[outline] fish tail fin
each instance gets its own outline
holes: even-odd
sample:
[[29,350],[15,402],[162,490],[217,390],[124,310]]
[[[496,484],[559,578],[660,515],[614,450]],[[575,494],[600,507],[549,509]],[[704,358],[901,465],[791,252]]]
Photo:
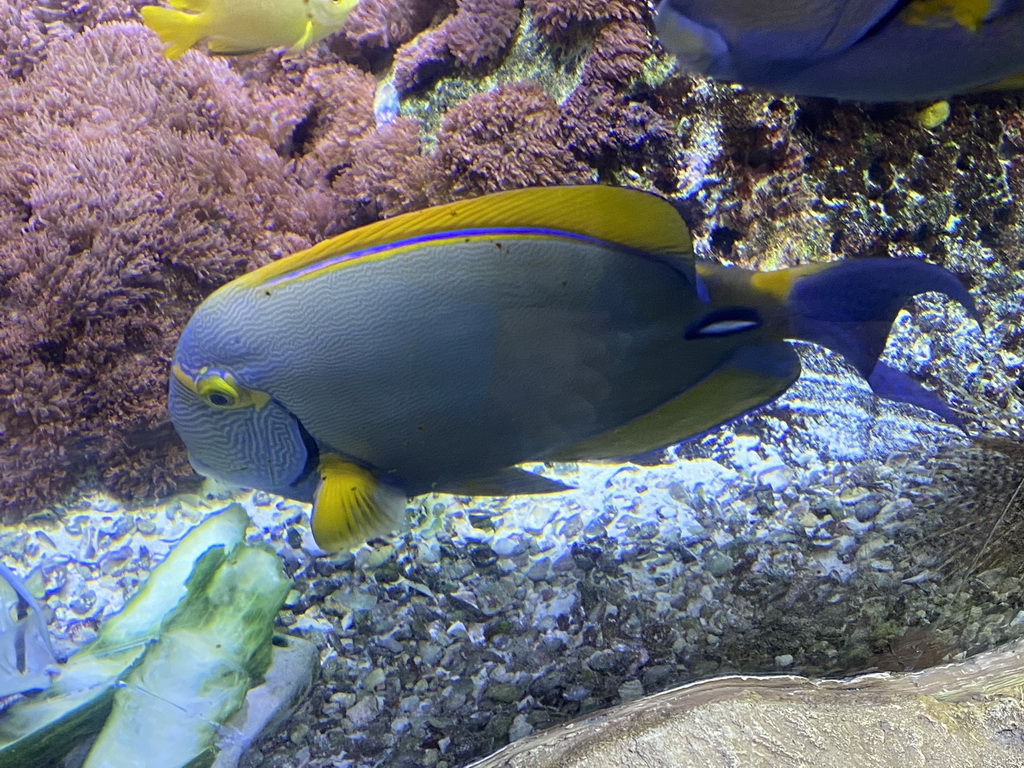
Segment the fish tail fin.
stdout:
[[314,496],[312,519],[312,532],[317,545],[325,551],[338,551],[359,545],[373,536],[391,532],[401,527],[405,519],[406,497],[404,493],[379,481],[367,470],[333,455],[321,456],[320,473],[321,479]]
[[789,337],[819,344],[839,353],[856,368],[878,395],[928,409],[950,422],[963,427],[961,420],[937,395],[927,390],[907,375],[879,362],[895,317],[911,297],[928,292],[942,293],[961,304],[975,320],[979,319],[973,298],[956,276],[942,267],[913,259],[858,259],[795,268],[756,275],[754,281],[781,299]]
[[979,318],[971,294],[949,270],[914,259],[859,259],[816,264],[770,272],[758,272],[706,264],[698,265],[699,290],[705,291],[718,307],[693,331],[700,335],[724,334],[764,324],[767,334],[778,339],[796,339],[821,345],[841,354],[863,376],[877,395],[929,409],[944,419],[962,427],[961,419],[937,396],[907,375],[879,362],[895,317],[911,297],[926,292],[939,292],[962,304],[975,320]]
[[166,46],[163,56],[172,60],[178,59],[188,50],[196,45],[205,35],[205,25],[199,15],[181,10],[159,6],[143,6],[140,10],[144,23],[155,32]]

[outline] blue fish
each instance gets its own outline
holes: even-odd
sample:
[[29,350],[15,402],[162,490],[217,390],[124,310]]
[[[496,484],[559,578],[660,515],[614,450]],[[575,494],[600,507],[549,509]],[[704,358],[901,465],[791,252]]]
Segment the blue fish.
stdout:
[[875,259],[813,265],[767,273],[694,262],[688,230],[670,202],[643,192],[600,185],[513,190],[406,214],[353,230],[241,277],[217,290],[197,309],[180,338],[171,366],[169,412],[197,471],[230,483],[313,503],[312,534],[323,549],[339,549],[399,523],[408,497],[435,490],[472,495],[505,495],[566,490],[563,485],[515,467],[525,461],[617,458],[638,455],[702,433],[780,396],[800,374],[799,357],[785,338],[817,342],[842,353],[881,395],[913,402],[950,417],[948,407],[909,378],[878,363],[893,318],[910,296],[931,290],[947,294],[974,312],[971,296],[950,272],[920,261]]
[[1024,4],[1018,0],[775,0],[771,2],[748,0],[661,0],[656,19],[657,32],[665,47],[677,55],[684,70],[772,92],[877,102],[940,99],[978,89],[1019,86],[1024,67]]

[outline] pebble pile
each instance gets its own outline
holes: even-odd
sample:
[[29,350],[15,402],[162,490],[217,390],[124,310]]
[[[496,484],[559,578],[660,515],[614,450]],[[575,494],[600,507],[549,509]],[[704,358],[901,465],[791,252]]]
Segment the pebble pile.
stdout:
[[[954,530],[961,524],[938,472],[967,441],[960,431],[912,408],[878,401],[855,375],[822,351],[802,348],[807,373],[779,403],[672,451],[657,465],[563,464],[529,468],[578,487],[574,493],[486,500],[433,495],[414,500],[408,531],[337,556],[316,556],[305,506],[254,492],[240,497],[253,519],[252,538],[267,541],[279,552],[296,584],[279,619],[281,631],[313,639],[322,651],[315,689],[289,722],[243,756],[242,766],[461,766],[503,744],[572,717],[698,678],[724,673],[785,671],[816,675],[845,675],[872,668],[911,669],[1012,638],[1024,630],[1020,577],[998,566],[964,580],[967,567]],[[65,654],[92,638],[102,618],[119,609],[149,571],[193,524],[234,498],[210,488],[204,497],[179,498],[167,505],[128,510],[95,495],[58,515],[44,514],[0,532],[0,548],[53,612],[52,627]]]

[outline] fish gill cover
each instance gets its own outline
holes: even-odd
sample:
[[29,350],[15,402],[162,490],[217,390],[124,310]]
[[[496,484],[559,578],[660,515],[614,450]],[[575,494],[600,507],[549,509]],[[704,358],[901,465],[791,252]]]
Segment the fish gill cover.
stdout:
[[[62,559],[35,572],[69,644],[84,644],[188,525],[220,502],[197,497],[126,513],[89,493],[97,485],[128,501],[142,503],[197,482],[166,422],[166,375],[173,344],[195,306],[216,287],[251,269],[359,224],[459,198],[527,185],[601,181],[654,190],[674,201],[693,232],[698,257],[763,269],[861,256],[924,257],[965,277],[979,301],[986,328],[968,344],[970,322],[932,299],[918,299],[898,321],[889,355],[966,412],[972,432],[1002,432],[1011,439],[970,445],[943,426],[920,433],[899,407],[877,405],[837,361],[815,350],[803,356],[807,374],[784,403],[671,455],[682,466],[554,467],[557,476],[590,488],[564,508],[425,498],[412,533],[332,559],[313,558],[300,532],[303,509],[255,495],[247,508],[298,580],[280,623],[322,642],[321,688],[252,761],[298,754],[328,762],[343,751],[355,765],[458,764],[494,745],[573,715],[687,679],[730,670],[798,669],[819,673],[920,665],[1006,638],[1021,628],[1021,566],[1011,542],[1019,529],[1021,316],[1021,208],[1024,197],[1024,109],[1016,92],[952,99],[949,119],[925,129],[918,104],[872,106],[767,95],[677,74],[652,34],[652,8],[641,2],[446,2],[362,0],[342,32],[298,57],[267,53],[226,61],[195,52],[169,63],[152,35],[130,4],[0,4],[0,383],[0,511],[8,522],[51,508],[2,534],[4,554],[27,563],[54,551]],[[374,107],[383,76],[393,85],[400,113]]]

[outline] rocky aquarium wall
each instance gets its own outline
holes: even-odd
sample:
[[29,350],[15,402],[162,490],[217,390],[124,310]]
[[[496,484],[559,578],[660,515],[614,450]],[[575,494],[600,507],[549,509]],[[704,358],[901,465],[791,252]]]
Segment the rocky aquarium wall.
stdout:
[[[269,546],[292,584],[273,623],[275,634],[308,640],[316,649],[302,664],[311,688],[270,707],[282,716],[243,739],[211,719],[225,766],[461,766],[536,730],[685,682],[726,673],[790,672],[836,678],[870,670],[912,671],[994,647],[1024,633],[1022,392],[1024,280],[1024,96],[1015,90],[954,97],[945,121],[929,119],[930,102],[877,105],[769,94],[683,74],[653,34],[653,7],[637,0],[441,0],[361,0],[340,32],[303,52],[213,56],[198,48],[173,61],[138,15],[143,2],[5,2],[0,12],[0,553],[38,602],[59,664],[91,644],[189,530],[237,500],[249,516],[248,543]],[[230,279],[338,233],[397,214],[501,190],[596,182],[653,191],[673,202],[692,232],[697,260],[762,269],[869,256],[924,259],[955,272],[977,301],[980,326],[958,305],[932,293],[916,298],[896,320],[883,360],[940,394],[964,422],[962,428],[914,406],[879,399],[841,357],[809,344],[797,345],[805,373],[780,399],[718,430],[635,463],[558,463],[528,467],[579,489],[554,496],[462,497],[431,494],[410,501],[408,528],[337,555],[322,554],[311,540],[308,505],[204,482],[193,471],[167,417],[168,368],[179,334],[199,302]],[[44,692],[4,698],[4,718]],[[81,737],[65,764],[82,764],[89,738]]]

